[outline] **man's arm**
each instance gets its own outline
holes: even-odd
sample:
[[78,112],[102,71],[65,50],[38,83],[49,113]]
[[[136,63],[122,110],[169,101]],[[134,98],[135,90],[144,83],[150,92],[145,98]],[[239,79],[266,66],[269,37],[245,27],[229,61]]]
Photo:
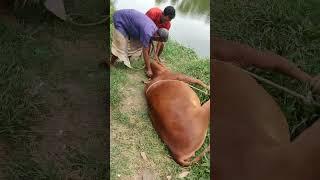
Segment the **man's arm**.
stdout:
[[150,59],[149,52],[150,48],[149,46],[147,47],[143,47],[143,55],[145,63],[146,68],[145,66],[147,72],[146,72],[148,77],[151,77],[152,76],[152,72],[150,64]]
[[161,47],[163,43],[164,42],[160,42],[160,40],[157,44],[157,46],[155,50],[155,60],[159,62],[161,62],[158,60],[160,60],[159,56],[159,52]]

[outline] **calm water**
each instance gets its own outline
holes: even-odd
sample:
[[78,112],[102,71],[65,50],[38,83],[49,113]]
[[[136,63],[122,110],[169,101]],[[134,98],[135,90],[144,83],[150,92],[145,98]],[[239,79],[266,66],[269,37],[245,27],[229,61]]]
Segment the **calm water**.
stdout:
[[170,38],[175,40],[185,46],[194,49],[197,54],[202,57],[210,57],[210,1],[208,0],[115,0],[114,5],[116,9],[135,9],[140,11],[144,13],[148,10],[153,7],[158,7],[163,10],[166,6],[171,5],[175,7],[176,11],[176,16],[171,22],[170,34]]

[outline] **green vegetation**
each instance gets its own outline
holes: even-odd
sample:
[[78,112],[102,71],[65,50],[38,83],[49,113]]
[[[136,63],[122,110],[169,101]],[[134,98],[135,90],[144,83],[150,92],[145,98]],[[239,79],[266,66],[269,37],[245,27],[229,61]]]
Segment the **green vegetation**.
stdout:
[[[293,0],[289,1],[283,0],[270,0],[266,1],[260,0],[256,1],[244,0],[232,0],[226,1],[220,0],[216,0],[213,6],[211,17],[211,21],[214,25],[213,31],[215,35],[228,39],[246,43],[258,49],[267,49],[285,57],[295,63],[308,73],[315,75],[320,72],[320,43],[319,24],[317,18],[320,12],[320,5],[318,1],[310,0],[305,1],[299,0]],[[303,104],[295,98],[267,85],[263,86],[274,96],[286,115],[293,138],[304,129],[314,122],[319,116],[320,110]],[[303,94],[306,94],[308,87],[301,83],[283,76],[276,73],[262,71],[256,69],[255,72],[277,83],[295,90]],[[301,121],[307,121],[298,129],[294,129]]]
[[[27,134],[22,134],[19,132],[25,132],[30,130],[30,124],[39,107],[37,103],[37,97],[28,92],[32,86],[32,80],[26,68],[28,65],[28,59],[24,59],[28,56],[34,58],[36,62],[39,59],[44,57],[47,50],[45,46],[32,49],[33,51],[24,54],[20,49],[24,50],[26,48],[23,43],[31,41],[28,36],[18,33],[12,29],[0,24],[0,44],[1,48],[0,57],[1,64],[0,69],[0,93],[1,91],[0,106],[1,111],[0,118],[1,119],[0,126],[0,132],[2,137],[11,142],[16,141],[16,140],[27,136]],[[38,61],[33,64],[38,67],[41,65]]]

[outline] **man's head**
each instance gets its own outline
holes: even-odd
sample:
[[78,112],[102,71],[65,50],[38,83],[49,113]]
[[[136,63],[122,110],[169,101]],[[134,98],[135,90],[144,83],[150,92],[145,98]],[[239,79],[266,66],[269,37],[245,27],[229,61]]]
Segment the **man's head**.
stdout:
[[166,42],[168,40],[169,32],[167,29],[163,28],[159,28],[155,33],[153,37],[151,38],[155,41]]
[[174,7],[170,6],[167,6],[164,10],[162,15],[161,18],[161,23],[164,23],[172,20],[173,18],[174,20],[175,15],[175,11]]

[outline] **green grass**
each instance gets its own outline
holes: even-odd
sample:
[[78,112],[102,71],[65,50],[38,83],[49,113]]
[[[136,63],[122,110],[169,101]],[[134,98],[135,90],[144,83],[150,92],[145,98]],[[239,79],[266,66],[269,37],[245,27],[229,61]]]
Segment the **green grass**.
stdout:
[[[213,33],[218,36],[228,39],[246,43],[258,49],[267,49],[272,51],[287,58],[299,66],[308,73],[314,75],[320,72],[320,43],[319,25],[317,20],[320,10],[319,2],[311,0],[293,0],[289,1],[281,0],[270,0],[266,1],[260,0],[256,1],[228,0],[229,1],[216,0],[213,5],[212,14],[212,22],[214,24]],[[318,118],[320,113],[319,109],[312,108],[303,104],[298,100],[280,91],[266,85],[263,85],[276,99],[285,113],[288,121],[291,132],[295,126],[304,119],[307,119],[307,123],[297,132],[292,132],[293,138]],[[259,74],[275,82],[297,91],[303,94],[307,93],[307,87],[301,83],[283,76],[276,73],[259,70],[254,70]]]
[[6,167],[6,173],[8,174],[7,178],[11,180],[29,179],[33,179],[37,180],[44,179],[53,180],[60,179],[62,178],[62,174],[61,174],[59,169],[52,161],[44,160],[44,164],[41,164],[33,159],[34,158],[30,156],[30,152],[26,150],[21,150],[23,151],[18,151],[14,153],[15,155],[11,158]]
[[1,63],[0,68],[0,89],[1,93],[0,104],[0,132],[1,139],[7,143],[11,152],[7,158],[6,173],[8,179],[49,179],[54,177],[51,172],[54,168],[49,168],[41,167],[39,163],[33,160],[31,156],[30,142],[38,135],[30,129],[33,125],[39,122],[41,115],[45,110],[38,91],[34,87],[38,86],[41,81],[36,75],[45,74],[46,68],[42,68],[49,64],[52,56],[48,47],[45,43],[41,42],[36,43],[26,34],[17,31],[13,28],[0,24],[1,33],[0,40],[1,51],[0,56]]
[[66,153],[66,161],[67,167],[73,171],[79,171],[79,176],[85,179],[106,179],[108,174],[105,159],[100,159],[95,156],[95,153],[101,151],[105,151],[105,149],[101,149],[99,145],[97,144],[101,143],[105,143],[105,140],[101,139],[90,139],[80,148],[68,147],[68,149]]
[[[32,88],[35,82],[35,74],[43,72],[44,71],[39,70],[45,63],[40,61],[49,58],[45,52],[49,49],[41,43],[41,46],[33,46],[34,49],[30,49],[30,47],[24,46],[32,41],[27,35],[17,32],[13,29],[0,24],[0,28],[2,32],[0,38],[0,44],[1,48],[0,59],[1,63],[0,68],[0,89],[1,93],[0,106],[1,111],[0,116],[0,131],[1,137],[5,138],[6,141],[10,142],[14,142],[17,140],[28,136],[31,124],[35,121],[36,117],[41,111],[40,101],[37,93],[32,91]],[[29,58],[34,59],[31,69],[31,63]],[[34,70],[34,73],[29,73]]]
[[111,71],[110,77],[113,77],[109,79],[111,80],[110,85],[111,83],[110,90],[111,94],[110,101],[111,108],[116,108],[118,106],[121,99],[121,95],[119,91],[120,87],[121,89],[121,84],[127,80],[127,75],[123,69],[119,69],[118,71]]
[[[132,177],[139,174],[143,169],[148,168],[154,171],[157,176],[161,179],[165,179],[169,174],[174,180],[183,171],[187,170],[191,172],[185,179],[210,179],[210,164],[209,153],[204,157],[200,163],[184,169],[174,162],[174,160],[170,157],[170,153],[153,128],[149,116],[143,93],[143,85],[140,80],[146,80],[143,70],[131,70],[125,67],[121,64],[117,64],[117,66],[111,70],[111,100],[111,145],[111,179],[117,179],[119,174],[122,177]],[[199,58],[194,51],[179,44],[173,41],[169,41],[166,46],[162,56],[167,66],[172,70],[176,72],[180,72],[193,77],[200,79],[209,85],[210,71],[209,60]],[[143,60],[139,59],[138,61],[134,61],[132,65],[138,69],[144,65]],[[199,92],[196,91],[202,103],[210,98]],[[145,152],[150,161],[144,162],[140,156],[140,152]],[[200,151],[200,152],[210,143],[209,135]],[[196,87],[203,89],[201,86]]]

